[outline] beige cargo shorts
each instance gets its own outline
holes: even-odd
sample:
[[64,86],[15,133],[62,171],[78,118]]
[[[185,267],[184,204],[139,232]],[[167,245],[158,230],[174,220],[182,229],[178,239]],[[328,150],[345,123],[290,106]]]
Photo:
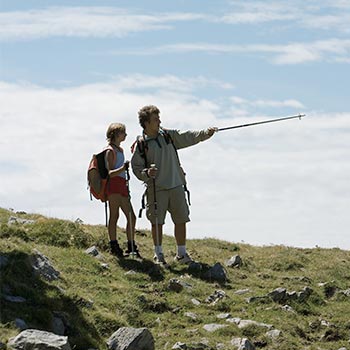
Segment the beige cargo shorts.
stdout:
[[[177,224],[189,222],[189,207],[186,199],[185,192],[183,186],[179,186],[168,190],[160,190],[156,192],[157,205],[157,209],[158,225],[163,225],[164,224],[167,211],[170,213],[173,223]],[[152,224],[156,223],[155,217],[154,194],[153,188],[152,187],[147,190],[147,204],[146,215],[148,219]]]

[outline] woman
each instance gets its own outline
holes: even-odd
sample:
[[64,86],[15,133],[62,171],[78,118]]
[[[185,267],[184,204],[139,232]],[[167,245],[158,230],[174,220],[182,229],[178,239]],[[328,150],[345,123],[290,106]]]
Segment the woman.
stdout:
[[126,173],[129,166],[129,162],[125,160],[123,150],[120,146],[120,143],[124,141],[127,135],[125,125],[118,123],[112,123],[108,128],[106,133],[107,141],[110,146],[106,153],[106,166],[109,172],[109,180],[107,186],[107,194],[109,206],[109,215],[108,230],[110,241],[111,253],[121,258],[124,256],[123,252],[118,243],[116,231],[117,231],[117,223],[119,216],[119,209],[121,208],[126,217],[127,221],[126,233],[127,235],[127,246],[126,255],[128,256],[133,253],[140,258],[140,254],[134,240],[136,218],[130,199],[127,184]]

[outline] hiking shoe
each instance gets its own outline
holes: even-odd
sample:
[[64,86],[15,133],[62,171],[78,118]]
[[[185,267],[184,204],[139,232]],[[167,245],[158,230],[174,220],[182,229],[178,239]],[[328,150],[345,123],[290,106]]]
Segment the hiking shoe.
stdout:
[[161,252],[158,256],[155,254],[153,259],[154,259],[155,264],[160,265],[166,267],[168,267],[169,266],[166,261],[163,254]]
[[110,241],[110,246],[111,254],[117,256],[119,258],[123,258],[124,256],[123,251],[120,247],[117,241],[112,241],[111,243]]
[[180,264],[189,264],[195,261],[186,253],[184,256],[180,256],[176,255],[174,258],[174,261]]
[[127,256],[131,256],[133,255],[137,257],[137,258],[141,258],[141,256],[139,252],[138,248],[135,242],[128,241],[127,244],[127,250],[125,251],[125,255]]

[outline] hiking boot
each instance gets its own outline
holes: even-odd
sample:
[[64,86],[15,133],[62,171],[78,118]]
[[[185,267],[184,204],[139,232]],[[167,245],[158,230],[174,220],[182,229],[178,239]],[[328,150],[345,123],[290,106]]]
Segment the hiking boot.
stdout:
[[176,255],[174,258],[174,261],[180,264],[189,264],[195,261],[186,253],[184,256],[180,256]]
[[162,266],[167,267],[169,266],[166,261],[164,257],[163,253],[161,253],[158,255],[155,254],[153,259],[154,259],[155,264]]
[[110,245],[111,254],[117,256],[119,258],[123,258],[124,256],[123,251],[120,247],[117,241],[112,241],[111,240]]
[[141,256],[139,252],[138,248],[134,240],[133,242],[129,241],[128,241],[127,244],[127,250],[125,251],[125,255],[128,256],[133,255],[137,257],[137,258],[141,258]]

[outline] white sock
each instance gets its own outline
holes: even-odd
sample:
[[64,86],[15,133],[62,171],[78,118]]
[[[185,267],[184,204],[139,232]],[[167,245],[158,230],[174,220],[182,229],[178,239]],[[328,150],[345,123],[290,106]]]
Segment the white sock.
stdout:
[[161,254],[163,254],[162,246],[154,246],[154,250],[156,255],[159,256]]
[[184,245],[180,245],[182,246],[177,246],[177,255],[180,256],[185,256],[186,254],[186,246]]

